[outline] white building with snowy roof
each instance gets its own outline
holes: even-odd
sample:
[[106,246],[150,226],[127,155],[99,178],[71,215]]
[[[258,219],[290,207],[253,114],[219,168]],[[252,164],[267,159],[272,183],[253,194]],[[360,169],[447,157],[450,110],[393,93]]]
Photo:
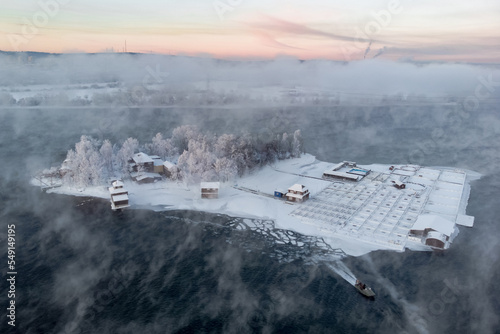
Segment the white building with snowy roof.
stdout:
[[369,174],[370,174],[371,170],[367,169],[359,168],[355,162],[344,161],[335,165],[329,169],[323,172],[323,178],[328,179],[339,179],[345,181],[359,181]]
[[124,188],[124,184],[121,180],[117,180],[112,183],[112,187],[108,188],[110,194],[111,208],[114,210],[118,210],[129,207],[129,202],[128,191]]
[[299,184],[294,184],[292,187],[288,188],[288,191],[285,196],[288,201],[293,202],[303,202],[308,199],[310,194],[309,190],[306,186]]
[[154,172],[154,160],[148,155],[142,152],[140,152],[133,155],[129,162],[132,170],[137,171],[141,170],[145,172]]
[[458,233],[458,229],[456,226],[455,222],[449,220],[443,217],[437,215],[423,214],[419,216],[410,230],[409,235],[412,239],[409,240],[417,241],[418,238],[424,244],[431,247],[439,249],[447,249],[455,237]]

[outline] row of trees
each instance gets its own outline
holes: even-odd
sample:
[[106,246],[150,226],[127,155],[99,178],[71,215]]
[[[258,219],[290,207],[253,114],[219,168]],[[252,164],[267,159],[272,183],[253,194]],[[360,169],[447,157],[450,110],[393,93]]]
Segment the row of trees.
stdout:
[[173,175],[173,178],[181,178],[188,182],[211,181],[228,181],[253,169],[273,162],[277,160],[300,156],[303,151],[303,141],[300,130],[296,130],[291,136],[285,133],[264,138],[258,136],[225,134],[219,136],[211,134],[203,134],[197,127],[187,125],[174,129],[170,138],[166,138],[160,133],[156,134],[150,142],[141,146],[136,138],[129,138],[123,142],[121,146],[112,144],[109,140],[99,141],[91,137],[83,135],[73,150],[69,150],[65,161],[61,169],[64,173],[63,181],[69,185],[85,186],[100,185],[110,177],[127,177],[129,160],[135,153],[142,151],[151,155],[157,155],[164,160],[177,161],[177,165],[180,172]]
[[56,94],[52,93],[46,93],[34,92],[29,96],[15,97],[12,93],[4,92],[0,92],[0,105],[7,106],[86,106],[90,105],[99,106],[110,106],[114,105],[123,106],[188,106],[250,104],[261,103],[268,105],[269,103],[278,104],[328,104],[326,105],[339,104],[335,96],[312,96],[308,95],[296,97],[285,94],[268,96],[263,95],[258,97],[244,93],[230,91],[226,92],[206,91],[187,91],[157,90],[147,89],[141,86],[130,88],[123,88],[119,90],[108,92],[96,92],[91,90],[84,96],[71,97],[63,91]]

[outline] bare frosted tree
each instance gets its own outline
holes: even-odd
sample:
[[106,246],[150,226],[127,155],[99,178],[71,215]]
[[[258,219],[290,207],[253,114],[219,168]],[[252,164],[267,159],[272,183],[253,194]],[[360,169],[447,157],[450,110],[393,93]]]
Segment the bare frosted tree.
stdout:
[[75,151],[71,150],[67,152],[66,165],[70,170],[69,175],[65,180],[70,182],[71,184],[75,184],[81,186],[86,186],[99,185],[103,178],[102,159],[97,149],[98,145],[98,141],[90,137],[83,135],[78,143],[75,144]]
[[292,145],[292,156],[298,158],[300,157],[302,152],[303,152],[303,141],[301,133],[301,132],[299,129],[294,132],[294,133]]
[[106,139],[103,143],[99,151],[101,155],[103,163],[104,168],[107,172],[109,174],[113,173],[113,164],[114,160],[113,151],[113,147],[110,141]]
[[152,138],[152,143],[147,145],[148,150],[153,154],[159,156],[164,160],[177,154],[177,150],[173,145],[171,139],[164,139],[162,133],[157,133],[155,137]]
[[[237,175],[243,176],[248,170],[260,165],[271,163],[277,159],[282,159],[290,157],[299,157],[304,150],[302,136],[300,130],[296,130],[292,137],[285,133],[281,135],[272,134],[257,137],[249,135],[237,136],[233,134],[224,134],[218,137],[211,135],[203,135],[199,133],[197,128],[192,126],[182,126],[174,129],[172,138],[165,139],[161,133],[156,134],[150,143],[146,145],[150,153],[157,155],[164,159],[170,157],[174,160],[178,153],[177,147],[182,148],[182,153],[178,158],[177,168],[171,179],[183,179],[188,182],[209,181],[229,181]],[[82,136],[79,142],[75,144],[75,150],[69,150],[64,165],[64,182],[84,186],[99,184],[108,175],[121,171],[125,175],[128,171],[128,162],[139,149],[139,142],[134,138],[127,138],[118,151],[109,140],[105,140],[101,145],[97,140],[87,136]]]
[[178,150],[179,154],[181,154],[188,149],[189,141],[198,137],[199,131],[197,127],[190,125],[184,125],[177,128],[173,130],[172,139],[172,143],[174,147]]
[[199,140],[195,140],[193,139],[189,141],[188,148],[178,159],[178,165],[181,170],[182,178],[186,180],[190,180],[194,182],[205,181],[212,181],[216,176],[214,165],[216,157],[213,153],[209,151],[209,146],[207,143],[206,138]]
[[229,157],[233,154],[236,149],[237,138],[232,134],[224,134],[220,136],[219,136],[216,141],[214,147],[216,156],[220,158],[223,157]]
[[117,155],[117,158],[124,174],[128,172],[128,160],[132,158],[133,154],[138,150],[139,146],[137,139],[129,137],[123,144]]
[[225,157],[221,157],[223,158],[217,158],[214,164],[215,173],[217,174],[218,178],[218,180],[225,182],[234,179],[238,173],[238,169],[236,163],[232,160]]

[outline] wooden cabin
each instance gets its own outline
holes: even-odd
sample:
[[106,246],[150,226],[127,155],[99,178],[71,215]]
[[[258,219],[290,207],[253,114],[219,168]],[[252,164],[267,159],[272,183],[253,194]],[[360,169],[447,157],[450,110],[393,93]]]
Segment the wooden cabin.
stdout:
[[218,198],[220,183],[218,182],[202,182],[200,186],[201,188],[201,198]]
[[154,172],[154,162],[152,158],[146,154],[142,152],[133,155],[133,157],[129,160],[130,166],[132,171]]
[[163,165],[164,161],[158,156],[154,155],[149,157],[153,160],[154,171],[152,172],[156,173],[160,173],[158,174],[164,173],[164,169]]
[[112,187],[109,187],[108,189],[110,193],[111,208],[114,210],[118,210],[129,207],[129,203],[128,192],[124,187],[124,185],[122,181],[117,180],[112,183]]
[[163,172],[167,178],[171,178],[173,174],[177,173],[178,171],[178,167],[174,164],[168,161],[164,161],[163,164]]

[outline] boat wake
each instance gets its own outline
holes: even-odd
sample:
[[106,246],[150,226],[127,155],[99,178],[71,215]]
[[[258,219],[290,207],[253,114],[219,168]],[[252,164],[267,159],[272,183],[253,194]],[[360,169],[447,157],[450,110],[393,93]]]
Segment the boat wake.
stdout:
[[356,283],[356,278],[354,274],[352,272],[344,263],[339,260],[338,261],[326,262],[324,263],[327,267],[345,280],[350,284],[354,286]]

